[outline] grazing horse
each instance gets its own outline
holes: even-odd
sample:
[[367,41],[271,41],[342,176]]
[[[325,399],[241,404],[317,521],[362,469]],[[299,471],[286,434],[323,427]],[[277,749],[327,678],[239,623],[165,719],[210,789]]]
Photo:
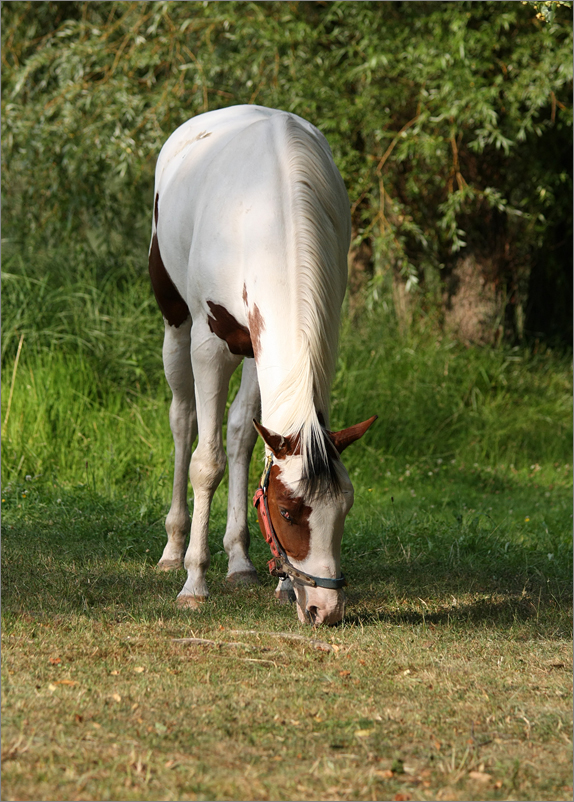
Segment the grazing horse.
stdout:
[[[209,595],[205,575],[209,564],[208,527],[211,501],[227,465],[221,431],[230,377],[244,358],[240,388],[228,414],[227,439],[229,482],[227,525],[223,543],[228,556],[228,580],[246,584],[259,581],[248,554],[247,497],[248,467],[258,432],[266,443],[266,469],[255,501],[262,531],[275,555],[269,567],[280,579],[276,595],[282,599],[295,592],[300,620],[315,623],[336,623],[345,612],[339,556],[344,520],[353,502],[353,487],[338,454],[366,431],[375,418],[340,432],[328,431],[329,392],[335,366],[340,310],[346,284],[350,223],[348,197],[325,138],[314,126],[293,114],[248,104],[205,113],[181,125],[164,144],[157,163],[149,269],[153,289],[165,322],[163,358],[166,377],[173,395],[169,416],[175,445],[175,468],[172,504],[166,520],[167,542],[158,568],[167,570],[185,566],[188,577],[177,599],[180,606],[195,607]],[[195,497],[191,523],[186,501],[188,470]],[[192,444],[198,434],[198,444],[192,455]]]

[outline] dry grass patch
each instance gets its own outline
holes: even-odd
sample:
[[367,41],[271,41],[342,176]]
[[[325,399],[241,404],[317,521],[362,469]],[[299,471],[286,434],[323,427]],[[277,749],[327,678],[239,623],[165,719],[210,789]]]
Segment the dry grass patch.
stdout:
[[[571,794],[571,650],[567,641],[551,635],[532,619],[501,632],[491,627],[467,628],[460,621],[438,626],[349,625],[319,633],[332,650],[319,650],[311,641],[319,636],[294,624],[291,631],[304,639],[277,637],[270,631],[237,633],[233,617],[221,609],[222,624],[194,625],[191,615],[178,612],[172,619],[148,623],[96,621],[78,617],[13,621],[3,636],[3,786],[5,799],[117,800],[250,799],[567,799]],[[257,603],[276,607],[261,589]],[[186,636],[197,642],[177,642]]]

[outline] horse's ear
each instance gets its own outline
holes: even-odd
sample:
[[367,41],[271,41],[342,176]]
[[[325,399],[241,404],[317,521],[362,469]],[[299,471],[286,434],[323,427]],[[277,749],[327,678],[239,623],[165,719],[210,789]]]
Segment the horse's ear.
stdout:
[[285,437],[268,429],[253,419],[253,423],[256,430],[274,454],[276,458],[280,459],[293,454],[295,450],[290,437]]
[[367,420],[343,430],[329,433],[329,436],[339,454],[346,448],[365,434],[365,433],[378,417],[379,416],[375,415]]

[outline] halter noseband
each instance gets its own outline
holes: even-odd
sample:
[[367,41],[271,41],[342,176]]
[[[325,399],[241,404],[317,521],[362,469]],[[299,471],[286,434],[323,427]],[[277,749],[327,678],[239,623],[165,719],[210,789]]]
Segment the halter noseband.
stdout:
[[253,497],[253,505],[259,509],[263,523],[265,541],[269,544],[273,557],[268,563],[270,574],[284,579],[289,578],[294,582],[312,587],[321,587],[329,589],[339,589],[346,585],[346,581],[344,575],[334,579],[313,576],[294,567],[290,562],[276,535],[269,512],[267,497],[270,473],[273,462],[272,455],[268,455],[264,472],[258,489]]

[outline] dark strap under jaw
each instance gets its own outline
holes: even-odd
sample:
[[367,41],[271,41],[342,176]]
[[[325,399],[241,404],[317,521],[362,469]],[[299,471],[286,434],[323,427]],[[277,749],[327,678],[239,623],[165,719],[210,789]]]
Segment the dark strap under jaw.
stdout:
[[283,579],[288,578],[294,583],[302,584],[311,587],[321,587],[329,589],[340,589],[347,584],[344,575],[338,578],[334,579],[313,576],[296,568],[280,556],[274,557],[268,563],[270,572],[272,575]]
[[294,567],[290,562],[276,535],[269,512],[267,500],[267,492],[272,464],[272,459],[268,458],[266,466],[260,485],[253,498],[253,505],[259,509],[263,522],[265,540],[269,544],[273,557],[268,563],[270,574],[283,579],[289,578],[293,583],[313,587],[319,587],[338,590],[347,584],[344,575],[334,579],[313,576]]

